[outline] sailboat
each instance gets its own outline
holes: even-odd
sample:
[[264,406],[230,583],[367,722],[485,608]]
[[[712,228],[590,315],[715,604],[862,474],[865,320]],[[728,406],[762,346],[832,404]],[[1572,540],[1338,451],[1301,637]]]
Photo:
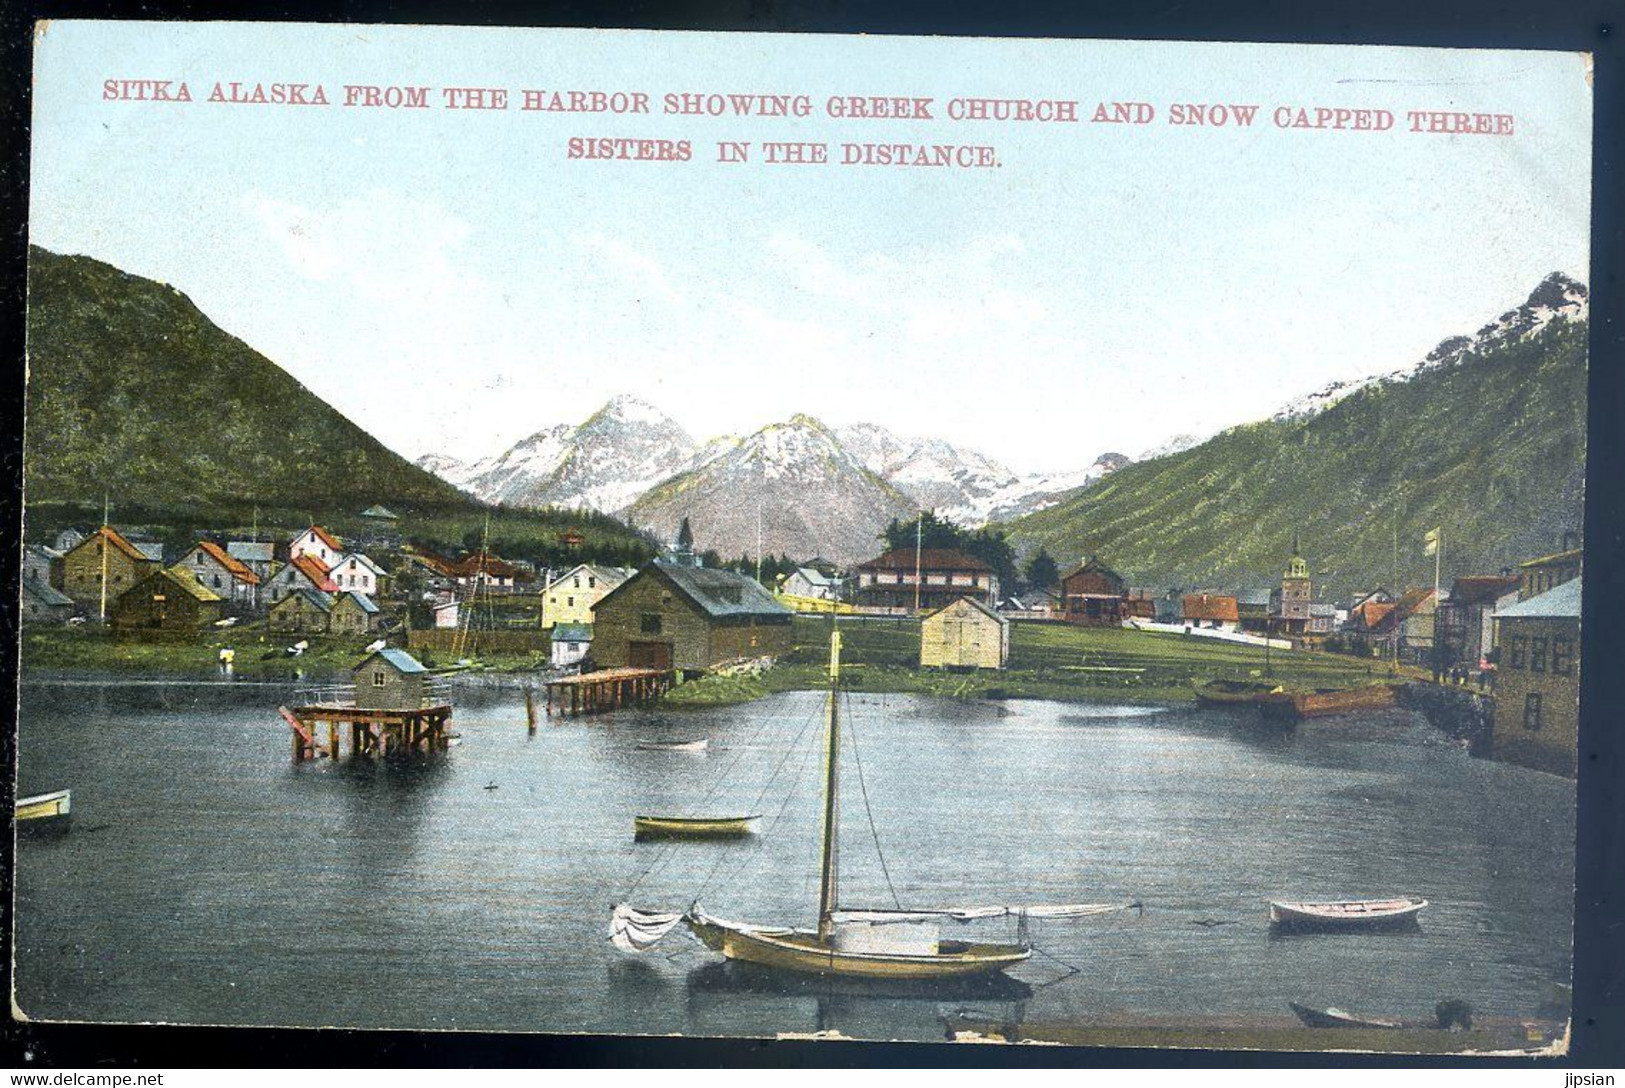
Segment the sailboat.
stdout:
[[[793,973],[850,978],[926,981],[952,980],[1000,973],[1029,959],[1033,950],[1025,935],[1028,917],[1074,917],[1118,911],[1138,904],[1084,904],[1056,906],[905,910],[841,910],[838,905],[838,821],[840,722],[838,691],[841,641],[839,629],[831,632],[825,738],[820,892],[816,928],[755,924],[726,920],[706,913],[697,901],[683,913],[650,913],[621,902],[612,909],[610,940],[624,951],[645,951],[681,922],[701,942],[727,959]],[[942,939],[940,929],[946,919],[963,922],[1003,916],[1018,917],[1021,937],[1016,943],[988,943]]]

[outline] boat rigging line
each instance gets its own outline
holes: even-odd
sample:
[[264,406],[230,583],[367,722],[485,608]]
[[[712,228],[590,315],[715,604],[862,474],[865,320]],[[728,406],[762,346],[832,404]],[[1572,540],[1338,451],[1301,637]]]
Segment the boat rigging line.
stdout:
[[[856,717],[849,713],[845,719],[847,726],[846,732],[850,737],[854,762],[857,770],[861,796],[863,801],[869,827],[884,878],[895,907],[901,910],[901,903],[894,886],[880,841],[867,791],[858,745],[856,722]],[[846,702],[850,711],[850,699],[848,695]]]

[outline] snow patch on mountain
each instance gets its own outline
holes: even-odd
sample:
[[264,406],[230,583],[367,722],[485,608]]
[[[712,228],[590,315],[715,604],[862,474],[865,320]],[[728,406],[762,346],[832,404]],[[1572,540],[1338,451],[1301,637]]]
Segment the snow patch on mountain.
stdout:
[[1472,356],[1497,347],[1531,338],[1553,322],[1586,320],[1589,316],[1589,292],[1584,285],[1559,272],[1553,272],[1542,281],[1523,304],[1482,327],[1471,336],[1457,335],[1442,341],[1424,359],[1412,366],[1386,373],[1348,380],[1335,381],[1315,391],[1296,398],[1277,411],[1272,418],[1278,420],[1308,417],[1326,410],[1355,393],[1367,388],[1407,381],[1424,372],[1461,364]]

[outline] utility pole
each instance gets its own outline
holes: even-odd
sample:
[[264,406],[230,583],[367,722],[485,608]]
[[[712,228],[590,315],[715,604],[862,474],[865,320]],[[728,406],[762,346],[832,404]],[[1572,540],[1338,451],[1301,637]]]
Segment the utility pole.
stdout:
[[914,612],[917,616],[921,606],[921,573],[923,521],[925,513],[921,512],[917,519],[916,528],[916,561],[914,575]]
[[110,504],[108,496],[104,492],[104,516],[98,543],[101,559],[100,582],[100,598],[99,617],[102,623],[106,623],[107,603],[108,556],[108,546],[110,539]]

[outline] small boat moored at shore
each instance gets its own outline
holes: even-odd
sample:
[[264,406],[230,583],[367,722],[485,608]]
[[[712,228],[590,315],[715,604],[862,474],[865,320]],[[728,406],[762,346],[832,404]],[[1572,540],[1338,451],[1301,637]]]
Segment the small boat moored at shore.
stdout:
[[1290,704],[1291,696],[1279,683],[1266,680],[1244,680],[1214,679],[1200,684],[1193,682],[1193,687],[1198,702],[1204,705],[1221,707],[1252,705],[1261,707],[1274,704]]
[[751,824],[761,816],[752,815],[713,817],[677,817],[640,815],[633,818],[635,838],[731,838],[753,834]]
[[1344,689],[1323,689],[1289,692],[1284,699],[1267,703],[1264,708],[1267,713],[1305,718],[1343,714],[1356,711],[1388,709],[1396,705],[1397,698],[1396,685],[1382,683]]
[[16,821],[43,820],[65,817],[71,815],[71,790],[64,789],[48,793],[19,799],[15,802],[14,815]]
[[1310,1028],[1341,1028],[1396,1029],[1406,1026],[1404,1022],[1356,1015],[1336,1008],[1316,1009],[1288,1001],[1289,1005],[1302,1023]]
[[1299,926],[1309,928],[1353,928],[1389,925],[1411,921],[1429,902],[1423,897],[1397,897],[1386,899],[1371,899],[1313,902],[1271,901],[1269,905],[1270,924],[1278,926]]

